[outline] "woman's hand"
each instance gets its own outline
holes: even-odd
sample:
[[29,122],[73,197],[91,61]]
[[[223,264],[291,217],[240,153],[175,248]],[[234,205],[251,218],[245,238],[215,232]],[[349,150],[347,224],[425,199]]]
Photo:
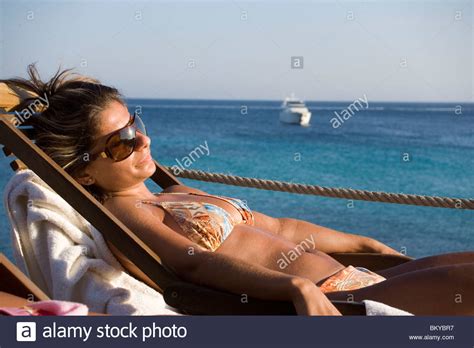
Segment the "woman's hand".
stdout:
[[335,315],[340,316],[342,315],[330,301],[313,282],[305,278],[295,278],[293,282],[294,286],[294,290],[292,294],[292,300],[298,315],[316,315],[333,316]]

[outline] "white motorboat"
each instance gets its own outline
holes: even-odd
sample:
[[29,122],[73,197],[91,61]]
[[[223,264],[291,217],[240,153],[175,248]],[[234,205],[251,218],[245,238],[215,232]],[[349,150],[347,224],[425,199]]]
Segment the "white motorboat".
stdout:
[[285,99],[282,105],[282,109],[280,113],[280,121],[284,123],[297,124],[304,126],[309,125],[311,117],[311,113],[306,106],[304,102],[295,98],[292,94],[292,97]]

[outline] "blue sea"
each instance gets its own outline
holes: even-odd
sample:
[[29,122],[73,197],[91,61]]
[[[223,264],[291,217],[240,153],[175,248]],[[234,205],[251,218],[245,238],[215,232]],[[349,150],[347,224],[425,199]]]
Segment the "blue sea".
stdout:
[[[332,127],[331,119],[348,107],[351,102],[306,102],[313,115],[309,127],[282,124],[278,120],[280,101],[169,100],[127,99],[130,110],[140,107],[149,134],[154,158],[164,165],[183,163],[186,156],[199,146],[207,146],[209,150],[191,162],[188,168],[243,176],[336,187],[466,198],[474,198],[474,104],[392,103],[369,103],[369,108],[356,112],[337,129]],[[251,209],[276,217],[293,217],[338,230],[373,237],[414,257],[474,249],[474,211],[411,206],[354,201],[353,205],[347,200],[260,190],[182,179],[183,183],[211,193],[237,197],[246,200]],[[3,207],[0,222],[0,251],[11,257],[9,221]],[[8,164],[10,160],[2,157],[0,169],[0,184],[3,189],[12,174]],[[162,190],[151,181],[146,184],[154,192]]]

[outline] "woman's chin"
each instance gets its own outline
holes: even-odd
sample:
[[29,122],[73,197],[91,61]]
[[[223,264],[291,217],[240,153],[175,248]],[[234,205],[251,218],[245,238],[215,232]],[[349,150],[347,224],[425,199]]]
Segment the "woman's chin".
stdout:
[[153,175],[156,170],[156,166],[154,161],[152,160],[141,163],[136,166],[143,174],[147,178]]

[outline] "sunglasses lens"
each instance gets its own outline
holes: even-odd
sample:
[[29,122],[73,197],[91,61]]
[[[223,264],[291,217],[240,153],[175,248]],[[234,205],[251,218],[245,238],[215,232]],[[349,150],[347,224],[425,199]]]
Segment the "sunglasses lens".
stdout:
[[123,160],[132,154],[135,146],[136,140],[136,130],[132,127],[128,127],[123,129],[118,133],[111,138],[109,142],[108,149],[114,160],[117,161]]
[[144,135],[146,135],[146,129],[144,124],[140,117],[136,114],[135,113],[135,117],[133,125],[137,128],[136,129]]
[[111,157],[116,161],[120,161],[125,159],[130,156],[133,152],[135,148],[136,142],[136,131],[138,131],[144,135],[146,135],[146,130],[145,126],[143,122],[136,113],[133,117],[133,121],[132,125],[128,125],[116,133],[108,140],[107,144],[107,148],[110,157]]

